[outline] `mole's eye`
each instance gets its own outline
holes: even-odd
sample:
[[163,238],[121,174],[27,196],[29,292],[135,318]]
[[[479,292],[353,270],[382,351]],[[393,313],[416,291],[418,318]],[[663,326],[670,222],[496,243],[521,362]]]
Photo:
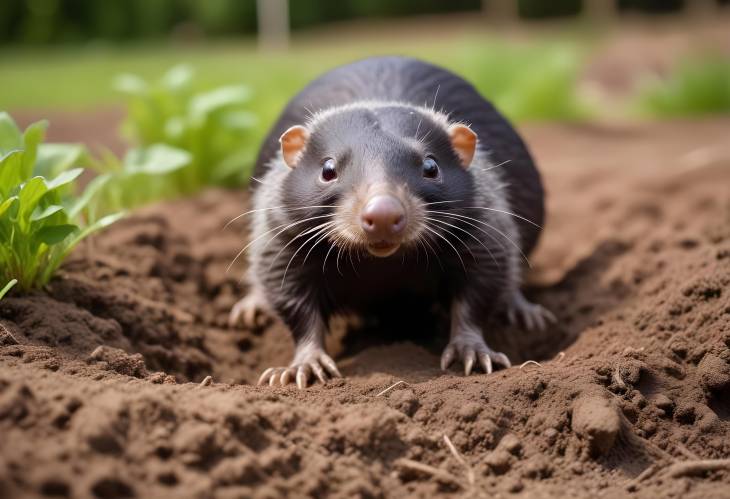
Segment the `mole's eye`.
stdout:
[[435,159],[431,156],[427,156],[423,161],[422,170],[424,178],[434,179],[439,176],[439,168],[437,163]]
[[322,179],[326,182],[334,181],[337,177],[336,164],[334,158],[326,158],[322,164],[322,174],[321,172]]

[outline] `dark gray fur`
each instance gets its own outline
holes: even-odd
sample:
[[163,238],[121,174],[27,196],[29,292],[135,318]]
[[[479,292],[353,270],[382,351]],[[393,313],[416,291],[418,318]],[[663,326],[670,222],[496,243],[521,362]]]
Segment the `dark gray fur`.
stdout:
[[[430,107],[447,114],[450,120],[467,123],[479,137],[479,148],[487,153],[492,165],[505,164],[498,168],[500,185],[479,185],[458,166],[443,129],[428,120],[410,121],[399,109],[385,109],[378,113],[362,112],[327,118],[328,131],[313,139],[302,160],[304,166],[296,168],[283,179],[281,199],[269,202],[293,206],[312,204],[336,204],[339,196],[362,181],[363,164],[367,160],[387,162],[391,181],[404,182],[425,201],[460,199],[464,202],[448,206],[502,227],[496,214],[465,210],[470,204],[489,196],[502,196],[512,212],[541,226],[544,218],[543,190],[539,174],[525,145],[510,124],[466,81],[446,70],[414,59],[399,57],[383,57],[364,60],[334,69],[311,83],[291,100],[263,143],[253,176],[264,181],[274,181],[266,174],[279,155],[279,136],[291,126],[306,123],[314,112],[363,100],[392,101]],[[456,298],[468,303],[468,313],[475,322],[494,311],[507,292],[518,291],[519,279],[510,269],[519,258],[517,249],[494,238],[486,238],[473,227],[454,220],[462,232],[471,232],[482,244],[460,233],[463,242],[452,241],[463,255],[461,262],[453,250],[440,240],[435,243],[438,261],[432,257],[428,267],[424,263],[424,254],[403,250],[389,258],[375,258],[365,254],[345,255],[336,262],[333,254],[322,269],[332,244],[326,239],[315,247],[304,264],[304,255],[311,248],[307,247],[297,258],[291,259],[301,239],[285,248],[308,224],[302,225],[281,235],[264,249],[254,249],[258,266],[252,270],[255,280],[269,303],[290,328],[297,341],[306,336],[314,314],[325,323],[332,314],[347,311],[361,312],[376,311],[378,304],[413,296],[422,297],[425,311],[433,300],[441,300],[447,306]],[[412,175],[412,154],[389,139],[398,135],[413,136],[416,128],[444,156],[444,184],[437,188]],[[335,190],[324,191],[316,182],[318,163],[333,144],[350,144],[344,152],[347,174]],[[534,225],[512,218],[519,233],[519,244],[524,254],[528,254],[536,244],[541,230]],[[278,215],[289,221],[328,212],[321,208]],[[291,263],[282,287],[286,264]]]

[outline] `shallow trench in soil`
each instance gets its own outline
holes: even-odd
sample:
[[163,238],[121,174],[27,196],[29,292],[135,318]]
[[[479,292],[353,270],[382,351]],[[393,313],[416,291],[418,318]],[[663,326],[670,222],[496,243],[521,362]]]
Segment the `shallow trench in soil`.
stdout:
[[559,323],[538,334],[494,320],[486,330],[489,345],[508,354],[516,367],[487,375],[462,376],[457,367],[445,374],[437,368],[446,335],[442,322],[395,316],[386,323],[354,330],[338,324],[328,344],[346,378],[306,389],[252,386],[263,368],[289,363],[293,344],[283,325],[270,318],[253,330],[227,327],[229,308],[246,293],[244,258],[225,271],[247,239],[246,220],[222,227],[249,206],[246,191],[214,191],[140,211],[78,249],[45,291],[0,300],[0,496],[135,497],[421,496],[638,497],[724,497],[730,489],[730,470],[712,470],[697,460],[730,458],[730,147],[726,139],[730,121],[723,119],[628,126],[532,126],[523,130],[542,171],[548,193],[548,220],[528,278],[528,296],[555,312]]

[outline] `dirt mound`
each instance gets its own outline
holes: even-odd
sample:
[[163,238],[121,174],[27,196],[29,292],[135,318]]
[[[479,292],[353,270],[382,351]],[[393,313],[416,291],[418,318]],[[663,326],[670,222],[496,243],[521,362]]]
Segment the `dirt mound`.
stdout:
[[529,296],[555,311],[560,324],[541,334],[529,334],[496,321],[488,329],[490,344],[507,352],[518,366],[489,376],[439,372],[437,360],[442,338],[419,338],[416,330],[336,334],[329,340],[345,378],[301,392],[293,388],[251,387],[262,368],[287,362],[292,350],[290,336],[273,320],[254,330],[233,330],[225,325],[230,306],[245,293],[242,261],[225,270],[245,243],[245,221],[222,227],[247,207],[246,193],[218,191],[142,211],[80,248],[45,292],[4,298],[0,310],[0,497],[276,497],[288,495],[323,497],[472,496],[589,497],[724,497],[730,485],[730,451],[730,151],[726,145],[727,120],[623,128],[542,127],[525,130],[542,166],[549,194],[550,217],[542,244],[534,257]]

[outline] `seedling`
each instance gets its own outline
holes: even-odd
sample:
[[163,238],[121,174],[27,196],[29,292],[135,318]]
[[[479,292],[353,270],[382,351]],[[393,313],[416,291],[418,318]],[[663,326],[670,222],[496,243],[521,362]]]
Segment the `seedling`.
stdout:
[[4,294],[15,284],[24,291],[45,285],[73,248],[87,236],[110,225],[121,217],[122,213],[112,213],[97,219],[90,214],[87,209],[94,192],[86,191],[78,198],[74,196],[75,181],[84,170],[74,167],[85,155],[84,149],[78,145],[42,144],[47,123],[43,121],[32,124],[22,134],[8,113],[1,112],[0,117],[0,242],[0,282],[8,283],[0,293]]
[[177,66],[169,71],[157,82],[150,83],[134,75],[126,74],[117,78],[116,88],[128,96],[128,115],[125,125],[125,130],[131,139],[145,147],[159,142],[186,151],[190,156],[189,164],[166,177],[167,193],[180,195],[192,193],[208,185],[238,185],[246,183],[256,147],[253,131],[256,121],[255,116],[246,109],[251,95],[248,87],[238,85],[221,87],[207,92],[197,93],[193,92],[193,72],[188,66]]

